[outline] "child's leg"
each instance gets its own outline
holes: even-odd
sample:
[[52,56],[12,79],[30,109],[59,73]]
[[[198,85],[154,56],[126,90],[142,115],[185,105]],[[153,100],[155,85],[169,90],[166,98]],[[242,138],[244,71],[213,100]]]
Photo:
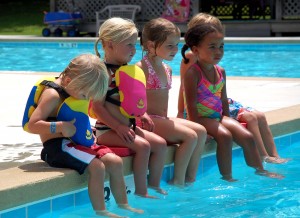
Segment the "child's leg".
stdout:
[[288,162],[291,159],[285,158],[280,158],[278,153],[276,147],[273,137],[272,133],[268,124],[264,113],[259,111],[254,111],[250,113],[254,113],[257,118],[258,124],[262,140],[263,140],[264,147],[266,151],[266,156],[265,154],[264,160],[265,162],[279,164]]
[[262,160],[263,161],[271,163],[284,163],[288,161],[288,159],[279,158],[279,157],[274,140],[273,141],[273,136],[269,127],[266,120],[264,113],[258,111],[254,111],[248,112],[246,111],[241,117],[239,121],[243,121],[247,123],[247,129],[253,134],[255,142]]
[[279,179],[283,178],[283,176],[279,174],[275,173],[272,173],[265,170],[262,164],[257,147],[256,147],[254,139],[252,134],[237,121],[231,118],[224,116],[222,120],[222,124],[228,128],[232,134],[235,142],[242,147],[247,165],[252,167],[256,169],[256,174],[269,177],[272,178],[279,178]]
[[129,148],[136,152],[135,153],[133,160],[133,171],[135,186],[135,194],[143,196],[148,197],[147,186],[147,179],[148,163],[150,155],[150,146],[149,142],[137,135],[136,136],[134,140],[134,143],[126,143],[118,136],[116,132],[115,132],[111,130],[100,136],[98,136],[97,141],[99,144],[103,144],[109,146],[124,146]]
[[279,157],[274,140],[270,128],[268,124],[265,116],[263,112],[257,111],[253,111],[252,114],[253,112],[256,116],[258,121],[258,124],[261,135],[263,141],[268,154],[273,157]]
[[112,153],[108,154],[104,155],[101,159],[105,166],[106,170],[106,171],[109,175],[109,180],[112,193],[118,205],[119,204],[126,204],[128,203],[124,178],[123,171],[123,163],[122,158]]
[[247,165],[253,167],[253,168],[262,170],[264,169],[262,164],[258,150],[255,144],[254,138],[251,132],[245,128],[237,121],[229,117],[225,116],[224,116],[221,122],[231,133],[235,142],[242,147]]
[[261,157],[264,157],[269,156],[264,144],[261,133],[258,120],[255,113],[251,112],[245,111],[241,117],[239,121],[246,122],[247,124],[247,129],[253,134],[254,140],[258,150]]
[[88,190],[91,202],[94,210],[97,211],[104,211],[106,210],[104,198],[104,189],[105,171],[105,167],[102,161],[96,158],[94,158],[90,163],[88,166],[89,177],[88,182]]
[[203,154],[205,144],[207,137],[206,129],[201,125],[197,123],[183,119],[177,118],[172,118],[172,119],[189,128],[190,128],[196,132],[198,140],[197,145],[194,150],[190,160],[188,166],[186,174],[186,182],[194,182],[197,174],[199,164],[201,157],[202,152]]
[[157,189],[158,191],[162,191],[160,188],[160,183],[163,170],[165,162],[167,150],[167,144],[165,140],[161,137],[151,132],[142,129],[138,127],[137,126],[136,133],[139,135],[144,138],[150,143],[151,147],[151,153],[149,161],[149,168],[148,185],[153,188]]
[[171,183],[182,186],[185,184],[185,177],[189,161],[190,161],[193,152],[197,144],[197,134],[193,130],[182,125],[181,124],[168,119],[158,118],[152,118],[155,125],[154,133],[155,133],[166,139],[167,143],[172,144],[179,144],[179,146],[176,150],[174,162],[174,176]]
[[206,128],[208,134],[210,135],[216,140],[217,144],[217,152],[216,150],[217,161],[220,173],[222,175],[222,179],[229,181],[233,181],[232,176],[232,136],[230,132],[218,121],[213,119],[207,118],[200,118],[200,121],[202,125]]
[[122,208],[135,212],[139,213],[143,213],[143,210],[136,209],[129,206],[127,196],[126,189],[123,172],[123,163],[122,158],[112,153],[109,153],[105,155],[100,159],[103,161],[106,170],[109,175],[109,180],[112,193],[115,199],[117,204]]

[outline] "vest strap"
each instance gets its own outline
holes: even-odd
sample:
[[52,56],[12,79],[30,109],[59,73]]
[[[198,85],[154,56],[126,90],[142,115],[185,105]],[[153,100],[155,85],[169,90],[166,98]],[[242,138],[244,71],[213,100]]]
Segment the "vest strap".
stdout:
[[52,81],[44,80],[39,84],[41,84],[54,89],[59,93],[59,95],[65,99],[71,96],[60,86]]

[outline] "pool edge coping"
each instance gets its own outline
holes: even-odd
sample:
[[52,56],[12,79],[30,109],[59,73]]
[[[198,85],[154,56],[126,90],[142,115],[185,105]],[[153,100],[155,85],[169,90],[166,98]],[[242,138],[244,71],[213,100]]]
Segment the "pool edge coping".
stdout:
[[[17,167],[10,168],[0,171],[2,175],[6,180],[1,182],[0,187],[0,212],[20,205],[50,197],[86,187],[87,183],[87,172],[82,176],[78,175],[78,173],[72,170],[64,169],[51,168],[41,161],[35,161],[37,162],[22,165]],[[268,121],[274,137],[276,137],[294,132],[300,129],[300,104],[289,107],[265,112]],[[130,175],[132,174],[131,157],[123,157],[124,165],[124,176]],[[172,164],[175,149],[174,146],[169,146],[166,165]],[[212,140],[209,145],[203,155],[213,154],[215,153],[216,143]]]

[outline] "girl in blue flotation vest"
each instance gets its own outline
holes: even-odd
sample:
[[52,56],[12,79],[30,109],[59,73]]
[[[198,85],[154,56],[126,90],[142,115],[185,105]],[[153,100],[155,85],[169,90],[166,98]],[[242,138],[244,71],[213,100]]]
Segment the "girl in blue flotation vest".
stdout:
[[[122,146],[132,149],[135,153],[133,161],[133,172],[135,183],[135,194],[146,197],[150,197],[147,190],[147,185],[161,193],[165,193],[160,187],[160,181],[164,165],[167,150],[166,143],[164,139],[149,131],[144,130],[138,127],[134,128],[134,119],[139,116],[146,121],[146,115],[144,113],[146,108],[145,85],[145,78],[140,80],[133,75],[139,74],[141,70],[139,67],[126,65],[132,58],[136,51],[135,46],[138,36],[138,32],[134,23],[128,20],[120,18],[110,18],[101,25],[99,32],[99,37],[95,45],[96,54],[100,57],[97,47],[99,41],[102,43],[106,65],[110,75],[110,79],[109,90],[107,94],[105,102],[93,102],[93,109],[97,117],[96,130],[97,142],[109,146]],[[151,131],[153,127],[152,123],[147,123]],[[113,91],[117,86],[120,91]],[[148,168],[149,170],[149,177],[147,182]],[[131,103],[127,104],[128,99]],[[143,86],[140,81],[144,82]],[[139,94],[144,93],[144,96]],[[136,93],[130,91],[137,91]]]
[[104,196],[104,189],[105,171],[108,172],[115,185],[111,187],[112,191],[115,195],[115,200],[121,207],[138,212],[142,212],[131,208],[128,204],[122,166],[122,159],[114,154],[108,147],[95,144],[90,126],[89,119],[87,112],[90,99],[95,100],[102,100],[106,92],[109,79],[105,65],[97,56],[90,54],[85,54],[74,58],[58,78],[44,79],[35,85],[29,97],[24,114],[23,123],[24,129],[30,133],[39,134],[43,145],[41,156],[43,160],[53,167],[70,168],[75,170],[82,175],[87,167],[89,174],[89,178],[88,187],[91,201],[93,208],[97,214],[109,216],[114,215],[106,211]]

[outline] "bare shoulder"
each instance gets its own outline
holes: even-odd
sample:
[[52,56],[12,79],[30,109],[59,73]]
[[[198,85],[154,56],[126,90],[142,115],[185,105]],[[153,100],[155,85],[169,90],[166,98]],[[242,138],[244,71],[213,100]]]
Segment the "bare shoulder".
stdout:
[[192,64],[193,65],[190,65],[186,72],[184,76],[184,78],[190,78],[192,80],[197,80],[199,77],[199,72],[197,68]]
[[144,60],[140,60],[142,61],[137,62],[135,65],[141,68],[145,74],[146,75],[148,75],[148,70],[145,63],[144,64]]
[[135,65],[141,68],[142,68],[142,61],[138,61]]
[[170,65],[164,62],[164,64],[170,71],[171,73],[172,71],[172,69]]
[[220,71],[220,72],[225,73],[225,69],[222,67],[218,65],[218,67]]
[[41,98],[43,98],[47,97],[49,100],[49,98],[51,99],[55,99],[59,100],[60,99],[60,95],[59,95],[58,91],[54,90],[56,89],[46,87],[41,96]]
[[190,51],[185,54],[186,58],[191,59],[191,61],[194,61],[195,57],[195,56],[192,51]]
[[218,65],[218,68],[220,72],[223,76],[224,77],[226,77],[226,73],[224,68]]

